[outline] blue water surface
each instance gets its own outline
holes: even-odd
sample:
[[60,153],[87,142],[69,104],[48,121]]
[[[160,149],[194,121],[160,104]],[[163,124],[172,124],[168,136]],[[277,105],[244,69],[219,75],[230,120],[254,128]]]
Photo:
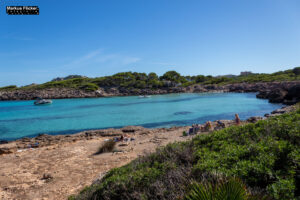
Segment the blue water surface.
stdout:
[[154,95],[149,98],[140,98],[136,96],[124,97],[97,98],[77,99],[69,99],[53,100],[53,105],[41,106],[34,106],[32,101],[4,101],[0,102],[0,139],[9,140],[17,139],[23,137],[31,137],[42,133],[51,134],[64,134],[73,133],[88,129],[116,128],[131,125],[139,125],[150,128],[190,125],[194,123],[202,123],[208,120],[227,119],[233,119],[235,112],[239,114],[242,120],[252,116],[263,116],[264,114],[281,107],[281,104],[270,104],[267,100],[257,99],[254,93],[194,93],[192,94],[180,94]]

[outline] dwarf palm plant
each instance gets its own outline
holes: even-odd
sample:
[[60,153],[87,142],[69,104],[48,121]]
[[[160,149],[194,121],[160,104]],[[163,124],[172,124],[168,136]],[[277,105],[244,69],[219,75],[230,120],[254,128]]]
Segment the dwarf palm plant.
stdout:
[[269,199],[265,196],[254,196],[250,194],[248,194],[246,187],[239,179],[232,178],[227,181],[223,181],[215,185],[214,185],[210,183],[203,184],[195,183],[192,184],[192,188],[190,192],[185,198],[185,200],[265,200]]

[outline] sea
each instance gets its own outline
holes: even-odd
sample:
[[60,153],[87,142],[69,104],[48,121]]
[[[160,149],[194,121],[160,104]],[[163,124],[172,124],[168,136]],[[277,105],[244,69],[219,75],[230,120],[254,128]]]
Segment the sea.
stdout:
[[256,98],[256,93],[184,93],[182,94],[177,94],[155,95],[145,98],[138,96],[115,97],[93,98],[61,99],[53,100],[52,105],[42,105],[38,106],[34,105],[34,101],[0,101],[0,140],[13,140],[25,137],[33,137],[39,134],[70,134],[86,130],[112,128],[119,128],[131,125],[142,126],[148,128],[183,126],[203,123],[208,120],[212,121],[222,119],[234,119],[234,114],[237,112],[242,120],[246,119],[252,116],[261,116],[283,106],[280,104],[274,104],[270,103],[266,100]]

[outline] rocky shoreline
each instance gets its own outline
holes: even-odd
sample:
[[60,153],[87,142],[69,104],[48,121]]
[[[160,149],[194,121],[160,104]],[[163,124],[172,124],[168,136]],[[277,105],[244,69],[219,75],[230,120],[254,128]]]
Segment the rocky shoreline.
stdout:
[[285,104],[290,105],[294,104],[300,101],[300,81],[286,81],[284,82],[269,82],[247,83],[239,83],[223,85],[194,85],[186,87],[171,87],[159,89],[131,89],[119,87],[115,87],[101,88],[96,91],[92,92],[88,92],[83,90],[79,90],[70,88],[54,88],[38,90],[21,90],[21,89],[10,91],[0,91],[0,101],[13,100],[32,100],[38,97],[52,99],[77,98],[90,98],[101,97],[122,96],[145,95],[167,94],[172,93],[190,93],[213,92],[237,92],[239,93],[254,92],[258,93],[257,98],[269,99],[270,102],[275,103],[281,103]]

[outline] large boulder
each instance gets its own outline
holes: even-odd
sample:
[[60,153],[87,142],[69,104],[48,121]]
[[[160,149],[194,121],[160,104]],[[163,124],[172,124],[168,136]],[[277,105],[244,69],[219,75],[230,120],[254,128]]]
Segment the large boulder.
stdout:
[[298,85],[296,85],[292,87],[288,90],[287,95],[285,97],[285,103],[289,104],[293,104],[299,102],[300,100],[300,84]]
[[256,96],[257,98],[266,99],[268,98],[268,95],[270,91],[269,91],[261,90],[263,91],[259,91],[259,92]]
[[284,99],[288,92],[285,90],[279,88],[274,90],[273,91],[272,89],[268,95],[268,98],[270,102],[275,103],[279,103],[283,102]]
[[263,90],[259,92],[256,96],[257,98],[268,99],[272,103],[282,103],[284,100],[288,92],[285,90],[281,88],[277,88],[273,90]]
[[256,123],[258,121],[263,119],[263,117],[258,116],[254,116],[249,118],[248,117],[247,122],[252,123]]

